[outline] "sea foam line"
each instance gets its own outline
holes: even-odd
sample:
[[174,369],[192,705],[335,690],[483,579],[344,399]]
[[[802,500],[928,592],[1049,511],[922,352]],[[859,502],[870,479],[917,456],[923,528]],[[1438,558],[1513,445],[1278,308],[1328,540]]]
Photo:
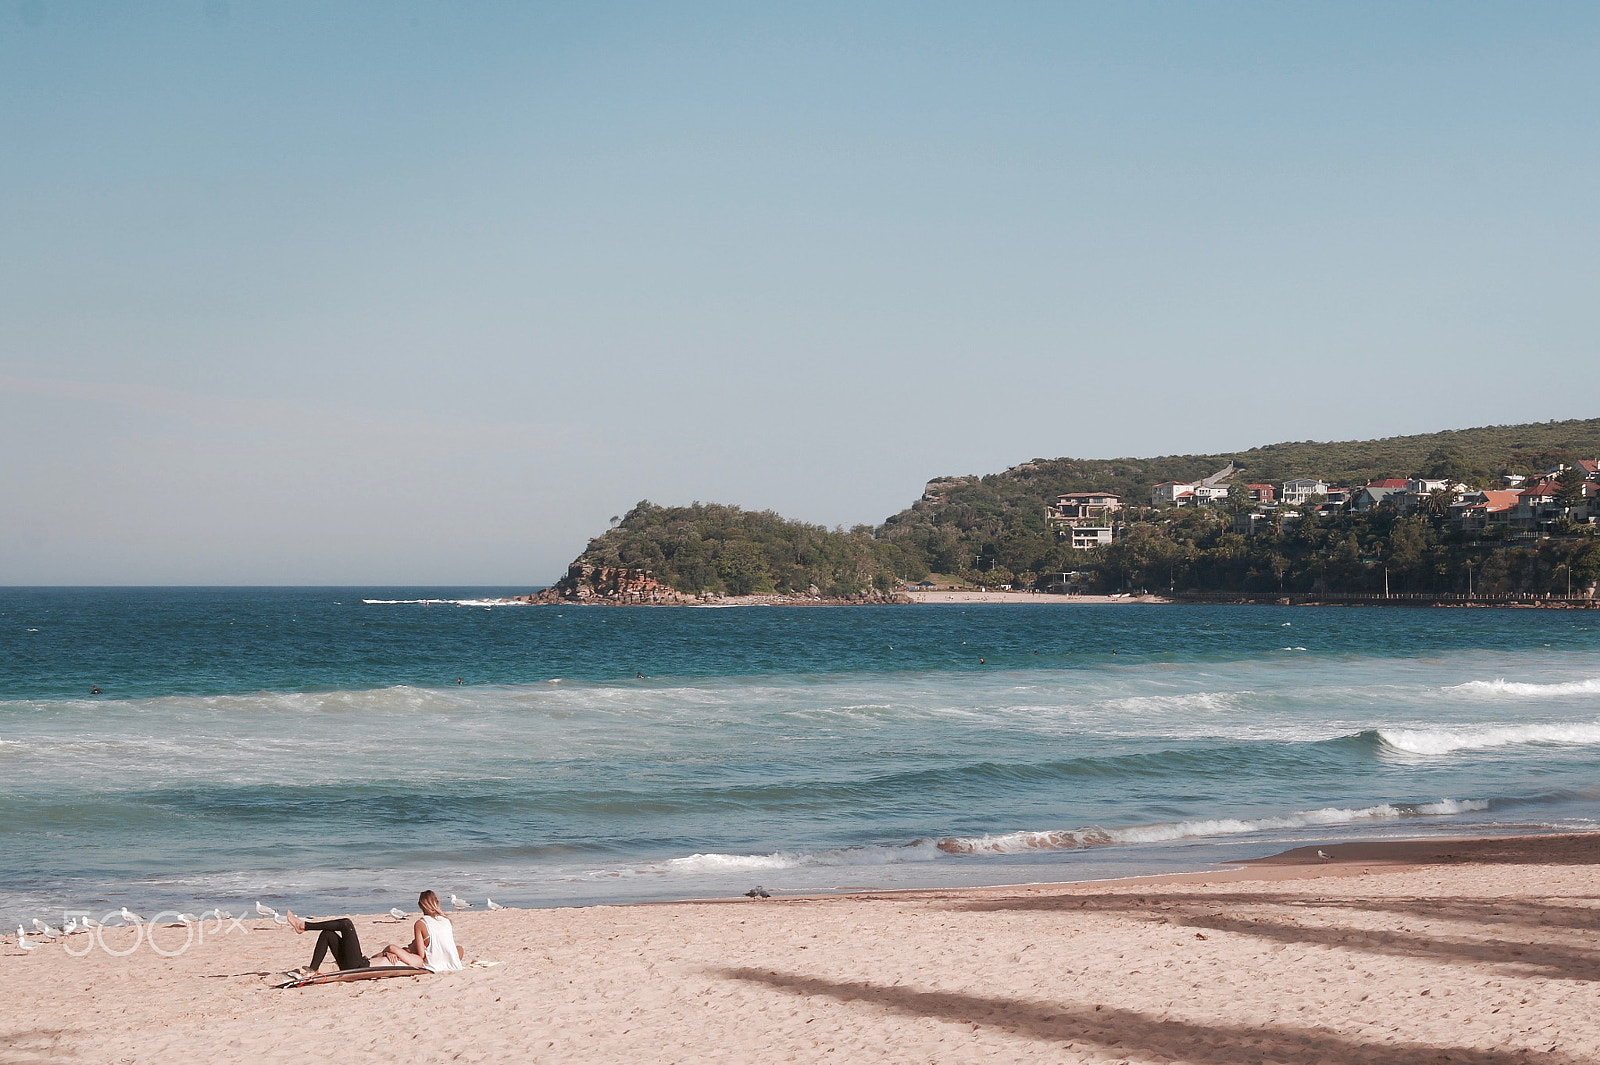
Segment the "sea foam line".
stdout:
[[451,605],[467,607],[522,606],[528,605],[527,600],[509,599],[417,599],[399,600],[363,599],[361,603],[369,605]]
[[1591,678],[1577,681],[1546,683],[1518,682],[1501,678],[1489,681],[1477,680],[1447,687],[1445,691],[1478,696],[1490,696],[1507,695],[1533,697],[1544,697],[1589,694],[1600,694],[1600,678]]
[[1327,808],[1252,819],[1208,819],[1116,828],[1093,826],[1062,830],[1026,831],[971,837],[924,839],[900,846],[868,846],[809,851],[781,851],[763,855],[700,853],[669,860],[638,871],[645,872],[688,874],[769,871],[828,866],[878,866],[938,860],[945,857],[1020,854],[1128,844],[1166,842],[1195,838],[1244,835],[1258,832],[1427,817],[1449,816],[1489,810],[1488,799],[1442,800],[1424,803],[1385,803],[1359,808]]
[[1458,751],[1496,748],[1515,745],[1541,743],[1546,744],[1587,745],[1600,744],[1600,723],[1549,723],[1485,728],[1458,731],[1403,729],[1379,729],[1376,734],[1386,746],[1396,751],[1413,755],[1439,755]]

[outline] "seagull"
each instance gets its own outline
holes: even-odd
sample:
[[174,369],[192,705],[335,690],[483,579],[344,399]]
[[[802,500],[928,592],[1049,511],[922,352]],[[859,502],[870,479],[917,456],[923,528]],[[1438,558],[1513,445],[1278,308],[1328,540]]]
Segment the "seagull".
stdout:
[[491,898],[486,897],[486,901],[485,905],[488,910],[500,910],[506,908],[500,904],[495,903]]
[[186,913],[179,913],[176,918],[179,924],[188,925],[196,923],[198,919],[194,915]]
[[124,921],[130,924],[138,924],[143,922],[143,918],[139,915],[131,913],[124,905],[120,910],[120,914]]
[[61,934],[52,927],[36,918],[31,920],[36,931],[47,938],[55,938]]
[[66,923],[61,930],[62,935],[73,935],[78,929],[78,923],[76,917],[73,920]]
[[1316,856],[1320,859],[1324,861],[1332,860],[1332,856],[1323,850],[1319,849],[1316,852]]
[[279,925],[288,925],[288,920],[286,916],[281,915],[274,913],[272,916],[272,920]]
[[18,947],[25,951],[32,951],[37,945],[26,940],[23,926],[19,925],[17,931]]
[[277,917],[277,912],[275,909],[265,906],[258,899],[255,903],[255,911],[258,916],[269,917]]
[[391,908],[389,912],[390,916],[397,920],[402,921],[406,920],[409,917],[407,913],[396,908]]
[[460,898],[453,893],[449,894],[449,900],[456,909],[470,908],[472,904],[468,901]]
[[745,893],[746,896],[752,898],[770,898],[770,893],[763,887],[758,885],[751,890]]
[[86,915],[81,918],[81,927],[86,931],[95,929],[103,926],[98,922]]

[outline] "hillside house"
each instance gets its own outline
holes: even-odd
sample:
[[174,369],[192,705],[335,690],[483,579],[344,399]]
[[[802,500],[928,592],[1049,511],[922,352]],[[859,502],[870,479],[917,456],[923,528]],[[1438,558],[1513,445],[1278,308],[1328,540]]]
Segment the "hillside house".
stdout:
[[1273,503],[1277,497],[1277,490],[1275,486],[1270,484],[1248,484],[1247,488],[1250,493],[1250,501],[1255,504],[1264,504]]
[[1169,481],[1153,485],[1151,489],[1151,506],[1180,506],[1193,505],[1195,501],[1195,484]]
[[1302,478],[1283,482],[1280,498],[1285,505],[1303,504],[1315,496],[1326,496],[1330,486],[1325,482],[1312,478]]
[[1397,506],[1402,502],[1402,498],[1405,494],[1404,481],[1397,486],[1387,486],[1371,483],[1356,491],[1351,500],[1351,509],[1359,513],[1367,512],[1386,502],[1391,502]]
[[1069,493],[1059,496],[1056,505],[1047,508],[1047,518],[1052,522],[1106,524],[1123,509],[1123,503],[1118,495],[1102,492],[1085,492],[1081,493]]
[[1058,537],[1067,540],[1074,549],[1085,550],[1111,543],[1115,535],[1114,519],[1124,507],[1120,497],[1112,493],[1102,492],[1066,493],[1059,496],[1056,505],[1046,507],[1047,522],[1056,530]]
[[1470,534],[1479,534],[1496,527],[1509,527],[1511,516],[1521,497],[1517,490],[1488,490],[1469,494],[1451,507],[1449,522],[1458,531]]

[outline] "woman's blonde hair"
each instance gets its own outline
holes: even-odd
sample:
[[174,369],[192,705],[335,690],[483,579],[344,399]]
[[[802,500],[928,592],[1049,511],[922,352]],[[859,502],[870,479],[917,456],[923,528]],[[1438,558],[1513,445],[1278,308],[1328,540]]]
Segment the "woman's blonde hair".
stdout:
[[419,895],[418,904],[423,913],[432,916],[443,916],[442,908],[438,897],[433,890],[425,890]]

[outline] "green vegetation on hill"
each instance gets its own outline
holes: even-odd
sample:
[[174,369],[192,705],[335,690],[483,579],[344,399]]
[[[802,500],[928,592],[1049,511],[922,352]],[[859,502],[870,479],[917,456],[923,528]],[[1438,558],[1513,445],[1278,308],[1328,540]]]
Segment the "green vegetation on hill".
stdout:
[[1045,522],[1045,507],[1067,492],[1108,491],[1121,495],[1136,517],[1148,501],[1150,486],[1165,481],[1191,482],[1216,473],[1233,461],[1241,470],[1230,483],[1279,483],[1290,478],[1317,477],[1335,485],[1358,486],[1370,480],[1415,475],[1452,478],[1476,486],[1497,486],[1501,473],[1530,473],[1600,454],[1600,419],[1467,429],[1366,441],[1278,443],[1234,453],[1092,460],[1066,458],[1033,460],[999,474],[938,479],[929,483],[927,496],[882,523],[875,535],[941,573],[961,573],[992,582],[1030,582],[1042,574],[1087,568],[1099,572],[1103,582],[1127,577],[1099,564],[1106,551],[1076,551],[1058,541]]
[[695,503],[686,507],[662,507],[643,500],[606,533],[592,541],[577,562],[594,566],[642,569],[680,592],[740,595],[767,593],[819,594],[831,598],[851,598],[892,589],[901,576],[919,577],[928,572],[893,545],[875,540],[865,526],[846,532],[786,519],[769,511],[746,511],[734,506]]
[[[1244,537],[1230,524],[1234,507],[1155,511],[1145,506],[1152,485],[1167,480],[1194,482],[1236,463],[1235,485],[1311,477],[1352,488],[1373,479],[1414,475],[1450,478],[1477,487],[1495,486],[1504,472],[1528,474],[1600,455],[1600,419],[1460,430],[1368,441],[1279,443],[1232,454],[1089,460],[1065,458],[1028,462],[996,475],[936,479],[923,498],[878,526],[836,530],[715,503],[667,508],[643,501],[589,546],[576,563],[645,571],[680,592],[728,594],[791,593],[850,599],[880,593],[935,572],[982,584],[1031,584],[1050,575],[1074,570],[1088,587],[1228,591],[1382,591],[1385,569],[1393,591],[1542,592],[1585,587],[1600,579],[1600,543],[1591,524],[1565,529],[1565,539],[1518,543],[1491,542],[1449,533],[1436,520],[1398,515],[1392,508],[1305,519]],[[1066,492],[1114,491],[1128,504],[1116,543],[1091,550],[1074,550],[1048,525],[1045,508]]]

